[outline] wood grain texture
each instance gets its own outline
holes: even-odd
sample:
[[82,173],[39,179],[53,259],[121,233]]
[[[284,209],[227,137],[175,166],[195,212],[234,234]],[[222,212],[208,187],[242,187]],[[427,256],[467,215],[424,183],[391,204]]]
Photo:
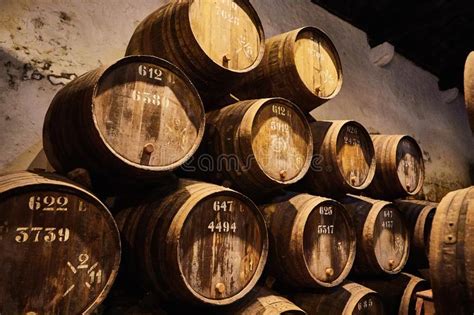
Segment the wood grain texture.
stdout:
[[367,279],[359,280],[360,284],[373,290],[379,293],[384,303],[386,315],[416,315],[416,293],[429,289],[429,283],[425,280],[407,273],[402,273],[391,278]]
[[264,219],[257,208],[248,198],[232,190],[211,184],[189,181],[181,181],[176,191],[161,197],[149,195],[138,204],[121,211],[117,217],[118,224],[127,244],[131,250],[131,261],[129,273],[134,277],[140,276],[144,286],[153,290],[164,299],[173,302],[185,301],[193,304],[226,305],[242,298],[253,288],[261,274],[266,261],[268,249],[268,239]]
[[245,0],[179,0],[171,2],[152,13],[139,24],[130,41],[126,51],[126,55],[155,55],[166,59],[175,64],[189,76],[205,99],[214,94],[219,94],[222,90],[215,87],[222,87],[230,84],[235,80],[258,65],[263,57],[265,42],[263,28],[257,14],[249,2]]
[[189,176],[201,176],[205,179],[218,183],[229,182],[235,189],[251,195],[268,192],[294,183],[303,178],[310,166],[312,151],[312,140],[309,125],[304,115],[293,103],[281,98],[253,100],[239,102],[216,111],[209,112],[206,116],[207,124],[207,129],[203,145],[199,153],[195,155],[195,161],[209,156],[213,164],[208,171]]
[[368,187],[372,180],[375,174],[376,162],[374,149],[370,135],[362,125],[354,121],[334,120],[336,121],[312,121],[310,124],[313,140],[313,153],[312,166],[305,177],[298,189],[326,196],[339,196],[345,193],[358,193]]
[[287,195],[281,200],[275,200],[273,203],[261,206],[266,219],[271,240],[270,245],[269,269],[273,277],[285,284],[286,287],[300,288],[304,287],[309,288],[333,287],[339,285],[348,275],[352,267],[355,258],[356,242],[356,235],[352,215],[337,201],[321,197],[305,194]]
[[54,98],[46,115],[43,132],[44,149],[48,159],[56,170],[66,172],[79,167],[89,170],[93,175],[104,176],[118,176],[145,179],[158,177],[178,167],[192,155],[199,145],[203,135],[205,123],[204,110],[198,94],[192,84],[180,70],[166,61],[158,58],[147,56],[136,56],[122,59],[110,66],[97,69],[87,73],[65,86]]
[[343,76],[341,62],[336,49],[328,36],[320,30],[314,27],[304,27],[286,33],[275,36],[267,40],[265,46],[265,54],[259,66],[250,72],[232,88],[232,94],[241,99],[272,97],[284,97],[298,104],[307,113],[337,95],[341,89]]
[[293,294],[290,298],[293,302],[304,310],[309,314],[314,315],[325,315],[329,314],[340,315],[381,315],[385,314],[382,300],[378,293],[357,283],[346,281],[343,285],[320,292],[302,293]]
[[439,204],[433,222],[430,240],[430,251],[429,255],[431,283],[436,310],[436,314],[472,314],[474,310],[474,249],[472,245],[474,241],[474,200],[474,188],[470,187],[465,189],[454,191],[446,195]]
[[472,130],[474,133],[474,52],[471,52],[468,56],[465,63],[464,74],[464,89],[465,101],[468,114],[469,122]]
[[357,252],[353,272],[357,276],[372,275],[395,274],[400,273],[407,261],[409,255],[410,245],[409,233],[403,217],[397,207],[392,203],[359,196],[349,195],[339,201],[354,214],[357,233]]
[[424,181],[424,164],[422,151],[416,140],[409,136],[405,135],[372,135],[376,158],[377,163],[375,176],[371,184],[366,191],[370,196],[377,198],[397,198],[411,195],[415,195],[421,191]]
[[410,255],[407,264],[407,268],[413,269],[422,269],[429,268],[429,263],[428,259],[429,253],[430,236],[431,232],[433,219],[438,205],[432,202],[417,200],[396,200],[395,203],[403,215],[410,233],[411,244],[410,249]]
[[87,314],[93,311],[106,296],[115,279],[119,267],[121,252],[119,232],[113,218],[105,206],[89,192],[72,182],[55,175],[44,173],[19,172],[0,176],[0,253],[0,280],[0,314]]

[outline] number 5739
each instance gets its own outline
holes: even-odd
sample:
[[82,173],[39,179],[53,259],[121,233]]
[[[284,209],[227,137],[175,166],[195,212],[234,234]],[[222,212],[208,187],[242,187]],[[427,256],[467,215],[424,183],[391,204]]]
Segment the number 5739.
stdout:
[[70,230],[67,228],[60,228],[58,229],[54,227],[17,227],[16,232],[15,241],[18,243],[24,243],[29,241],[35,243],[42,242],[51,243],[55,241],[64,242],[68,241],[70,236]]

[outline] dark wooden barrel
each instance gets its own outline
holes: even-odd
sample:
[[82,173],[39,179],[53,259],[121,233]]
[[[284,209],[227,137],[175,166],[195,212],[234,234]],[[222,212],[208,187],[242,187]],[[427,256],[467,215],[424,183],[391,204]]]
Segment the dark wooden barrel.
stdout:
[[307,194],[297,194],[261,207],[267,222],[270,239],[270,249],[269,266],[273,277],[279,280],[287,286],[299,288],[303,287],[310,288],[333,287],[340,284],[348,275],[352,267],[355,258],[356,244],[356,235],[352,215],[338,202],[334,200]]
[[358,276],[371,275],[395,274],[400,273],[407,261],[409,254],[410,245],[409,232],[402,214],[394,204],[389,202],[377,200],[359,196],[348,195],[341,200],[345,207],[354,214],[357,233],[357,252],[353,270],[354,274]]
[[267,192],[292,184],[303,178],[310,166],[313,147],[311,133],[306,117],[296,105],[282,98],[265,99],[242,101],[218,110],[207,113],[207,130],[201,151],[195,157],[198,173],[192,172],[188,176],[201,176],[205,179],[217,183],[223,183],[251,195]]
[[314,315],[325,315],[329,314],[334,315],[381,315],[385,314],[382,300],[378,293],[357,283],[346,281],[343,285],[320,292],[316,292],[298,293],[291,296],[290,300],[300,307],[309,314]]
[[431,232],[429,257],[431,282],[435,304],[436,314],[474,314],[474,308],[474,210],[474,186],[469,188],[454,191],[446,195],[438,205],[434,218]]
[[152,13],[139,24],[128,45],[126,55],[154,55],[169,60],[185,72],[196,85],[205,99],[208,94],[221,93],[215,86],[225,86],[257,66],[260,62],[263,56],[265,45],[264,31],[259,18],[249,1],[243,0],[180,0],[171,2]]
[[424,165],[422,151],[414,138],[406,135],[373,135],[372,138],[375,149],[376,161],[376,173],[371,185],[367,188],[367,193],[372,196],[378,198],[397,198],[411,195],[415,195],[422,189],[424,180]]
[[406,266],[415,269],[424,269],[429,267],[428,257],[429,255],[429,250],[430,236],[433,220],[437,206],[437,204],[428,201],[416,200],[399,200],[401,199],[395,201],[395,203],[403,215],[410,233],[411,244],[410,249],[410,255]]
[[299,105],[307,113],[337,95],[341,89],[343,77],[341,63],[337,50],[328,36],[318,28],[308,26],[275,36],[266,41],[265,53],[260,65],[245,76],[238,84],[232,93],[240,99],[271,97],[284,97]]
[[140,276],[145,287],[152,289],[165,300],[176,302],[182,301],[195,304],[226,305],[241,299],[254,287],[262,272],[267,258],[268,248],[268,238],[264,218],[252,201],[240,193],[217,185],[183,180],[175,191],[165,196],[148,195],[140,204],[122,210],[116,218],[127,245],[131,250],[135,268],[131,272],[132,277]]
[[464,72],[464,89],[465,101],[468,114],[469,122],[472,130],[474,133],[474,52],[471,52],[468,56],[466,60]]
[[416,302],[417,298],[416,293],[429,289],[429,285],[428,281],[406,273],[402,273],[395,276],[387,278],[367,279],[359,280],[359,283],[379,293],[384,303],[386,315],[416,315]]
[[374,149],[370,135],[364,127],[356,121],[344,120],[337,120],[335,121],[314,121],[310,123],[313,140],[313,157],[311,167],[304,179],[297,189],[302,189],[315,194],[319,194],[327,196],[335,196],[347,193],[358,193],[368,187],[374,177],[376,165]]
[[104,205],[89,192],[72,182],[55,175],[44,173],[19,172],[0,176],[0,314],[84,314],[92,312],[104,299],[115,279],[119,266],[121,253],[119,232],[112,216]]
[[73,81],[60,90],[53,100],[46,115],[43,132],[44,150],[53,167],[59,172],[67,172],[76,168],[85,168],[94,175],[145,179],[158,177],[178,167],[190,158],[199,145],[204,132],[205,122],[204,110],[198,94],[192,84],[180,70],[165,60],[149,56],[135,56],[125,58],[108,67],[103,67],[87,73]]

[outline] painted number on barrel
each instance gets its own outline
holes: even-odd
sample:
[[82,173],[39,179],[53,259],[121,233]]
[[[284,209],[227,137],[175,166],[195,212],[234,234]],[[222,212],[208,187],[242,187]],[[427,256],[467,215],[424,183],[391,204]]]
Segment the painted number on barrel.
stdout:
[[132,96],[131,96],[134,101],[142,102],[146,104],[152,104],[158,106],[163,105],[167,107],[169,106],[169,99],[166,97],[161,97],[159,94],[148,92],[136,90],[132,90]]
[[318,225],[318,226],[317,230],[318,234],[333,234],[334,232],[334,225]]
[[[274,121],[276,120],[272,120],[270,124],[271,130],[274,131],[278,131],[286,133],[290,133],[289,132],[290,129],[288,123],[279,121],[280,120]],[[277,119],[276,117],[275,119]]]
[[232,212],[233,210],[233,201],[214,201],[213,206],[213,210],[217,212],[219,211],[228,212]]
[[394,225],[394,222],[391,220],[387,221],[383,221],[382,223],[382,227],[386,229],[392,229]]
[[291,115],[290,111],[288,111],[286,107],[277,105],[272,105],[272,112],[277,115],[282,116],[286,116],[291,117]]
[[41,196],[30,196],[28,204],[29,209],[33,211],[37,210],[46,211],[68,211],[67,205],[69,201],[68,197],[62,196],[57,197],[49,196],[39,197]]
[[208,226],[208,229],[211,230],[212,233],[218,232],[219,233],[227,233],[231,232],[235,233],[236,231],[236,224],[235,222],[231,223],[227,221],[211,221]]
[[163,72],[160,69],[143,65],[139,65],[138,70],[139,75],[153,79],[158,81],[162,81]]
[[[394,224],[393,220],[384,220],[382,223],[382,227],[386,229],[392,229]],[[393,210],[384,210],[383,213],[383,218],[385,219],[389,219],[393,218]]]
[[41,242],[51,243],[55,241],[63,242],[67,242],[69,240],[70,232],[69,228],[60,228],[58,229],[54,227],[17,227],[16,232],[15,241],[19,243],[24,243],[28,241],[36,243]]
[[361,310],[365,309],[369,308],[373,306],[373,302],[372,299],[367,299],[369,300],[362,301],[357,304],[357,307],[359,311],[363,311]]
[[323,206],[319,208],[319,211],[320,215],[329,216],[333,214],[333,208],[329,206]]
[[221,4],[231,8],[233,10],[237,9],[237,5],[231,0],[219,0],[220,3],[215,7],[217,16],[228,22],[237,26],[240,25],[240,21],[238,16],[233,15],[227,8],[222,8],[219,4]]

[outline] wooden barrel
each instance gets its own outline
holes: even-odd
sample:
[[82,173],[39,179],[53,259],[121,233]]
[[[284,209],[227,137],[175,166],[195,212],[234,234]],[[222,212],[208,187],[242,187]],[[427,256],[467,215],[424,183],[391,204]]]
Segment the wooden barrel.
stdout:
[[352,267],[355,258],[356,244],[356,235],[352,215],[337,201],[321,197],[304,194],[299,194],[286,197],[280,201],[262,206],[261,208],[266,218],[271,242],[269,264],[272,275],[287,286],[300,288],[304,287],[311,288],[332,287],[340,284],[348,275]]
[[308,112],[337,95],[341,89],[343,77],[341,63],[337,50],[328,36],[322,31],[314,27],[304,27],[271,38],[266,41],[264,56],[260,65],[244,77],[232,93],[241,99],[272,97],[280,96],[288,99],[301,106],[303,110]]
[[373,135],[372,138],[375,149],[376,161],[376,174],[371,184],[368,188],[367,193],[372,196],[378,198],[396,198],[411,195],[415,195],[422,189],[424,180],[424,165],[422,151],[415,139],[406,135]]
[[465,101],[468,114],[469,122],[472,130],[474,133],[474,52],[471,52],[468,56],[466,60],[464,72],[464,89]]
[[335,196],[347,193],[358,193],[368,187],[374,177],[376,168],[375,153],[371,138],[367,131],[362,125],[355,121],[345,120],[339,120],[335,121],[314,121],[310,123],[313,140],[313,157],[311,167],[298,189],[302,189],[309,192],[326,196]]
[[307,313],[284,297],[264,287],[257,286],[239,303],[233,305],[223,310],[214,313],[217,314],[240,315],[254,315],[259,314],[278,315],[282,314],[291,315],[303,315]]
[[347,209],[353,212],[355,218],[355,222],[357,233],[357,252],[353,270],[354,274],[358,276],[365,275],[372,275],[395,274],[400,273],[407,261],[409,253],[410,245],[409,233],[402,214],[393,203],[357,196],[349,195],[341,200]]
[[292,184],[303,178],[310,166],[313,147],[311,133],[308,122],[303,113],[293,103],[281,98],[253,100],[239,102],[219,110],[207,113],[206,118],[208,124],[202,151],[196,158],[197,169],[202,171],[196,176],[201,176],[205,179],[217,183],[223,183],[251,195],[267,192]]
[[290,297],[291,300],[309,314],[314,315],[325,315],[329,314],[334,315],[384,315],[384,310],[383,303],[378,293],[357,283],[346,281],[343,285],[327,290],[320,292],[316,292],[298,293]]
[[368,279],[360,280],[359,283],[379,293],[384,303],[386,315],[416,315],[416,302],[417,298],[416,293],[429,289],[429,285],[428,281],[406,273],[402,273],[391,278]]
[[119,266],[121,253],[119,232],[113,218],[105,206],[93,195],[79,186],[58,176],[45,173],[20,172],[0,176],[0,314],[84,314],[92,312],[104,299],[115,279]]
[[57,171],[66,172],[76,168],[83,168],[100,177],[127,177],[145,179],[154,179],[176,168],[188,160],[197,149],[204,133],[205,121],[204,111],[199,95],[193,85],[180,70],[165,60],[149,56],[135,56],[122,59],[109,67],[103,67],[87,73],[68,84],[58,92],[47,112],[43,129],[43,139],[44,149],[49,161]]
[[474,246],[471,246],[474,242],[474,186],[469,188],[454,191],[446,195],[439,204],[434,217],[430,240],[430,250],[429,255],[431,284],[437,314],[474,314]]
[[259,18],[249,1],[243,0],[179,0],[171,2],[152,13],[139,24],[130,41],[126,51],[126,55],[154,55],[167,59],[184,71],[196,85],[205,99],[212,89],[212,94],[220,91],[214,87],[230,84],[234,80],[257,66],[260,62],[263,56],[265,45],[264,31]]
[[268,238],[264,219],[260,212],[250,199],[239,193],[223,187],[205,183],[189,181],[181,181],[176,191],[163,197],[152,195],[148,196],[139,204],[123,210],[118,215],[117,220],[127,246],[131,249],[137,270],[132,270],[132,278],[140,275],[145,286],[153,290],[164,299],[170,301],[183,301],[196,304],[225,305],[239,300],[253,288],[261,274],[267,258],[268,248]]
[[414,200],[397,200],[395,203],[403,215],[410,233],[411,244],[410,249],[410,255],[406,266],[415,269],[423,269],[429,267],[428,257],[429,255],[429,250],[430,236],[433,220],[437,206],[437,204],[428,201]]

